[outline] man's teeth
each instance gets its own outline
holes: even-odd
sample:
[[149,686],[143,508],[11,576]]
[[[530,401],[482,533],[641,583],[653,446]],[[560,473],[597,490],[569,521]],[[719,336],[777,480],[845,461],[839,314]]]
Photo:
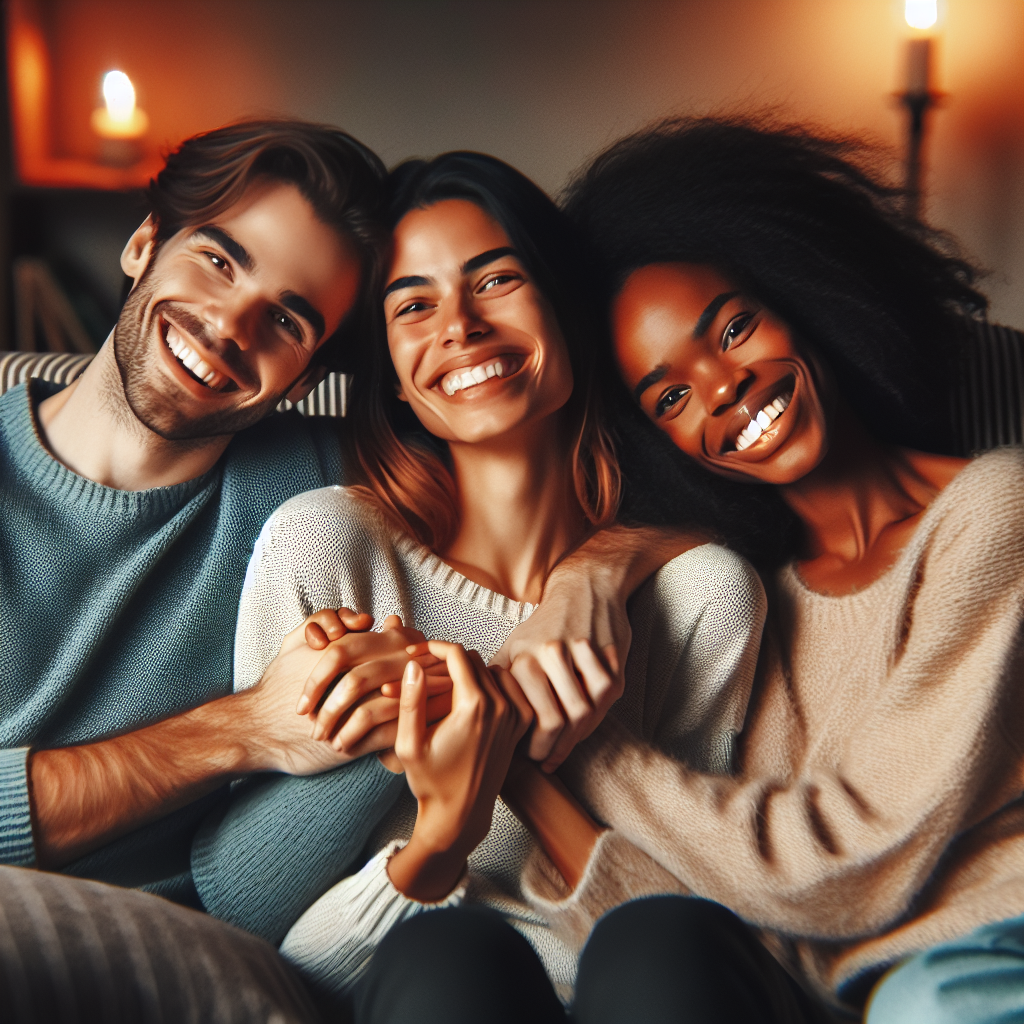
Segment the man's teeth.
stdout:
[[450,396],[461,390],[465,390],[485,381],[492,377],[500,377],[504,376],[506,368],[500,359],[499,359],[457,372],[453,371],[442,380],[442,387],[446,394]]
[[764,431],[785,411],[792,397],[790,393],[777,398],[758,412],[755,418],[750,420],[748,424],[736,438],[735,446],[737,451],[743,451],[759,438]]
[[168,325],[166,336],[166,344],[176,358],[197,377],[213,390],[219,390],[227,383],[228,379],[225,375],[218,372],[208,364],[187,344],[179,333],[172,325]]

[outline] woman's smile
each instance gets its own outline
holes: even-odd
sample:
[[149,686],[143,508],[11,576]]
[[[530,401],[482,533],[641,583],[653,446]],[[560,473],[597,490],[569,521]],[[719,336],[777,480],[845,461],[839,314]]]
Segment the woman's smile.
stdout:
[[528,423],[538,424],[563,408],[572,391],[573,379],[566,344],[551,306],[531,278],[502,226],[476,204],[458,198],[411,210],[395,227],[393,257],[383,300],[389,347],[402,398],[431,433],[450,442],[475,443],[500,436]]
[[718,474],[778,484],[791,483],[818,465],[827,448],[826,420],[820,392],[820,374],[795,346],[788,328],[714,269],[683,264],[653,264],[632,272],[614,303],[613,318],[615,353],[624,379],[645,412],[684,452]]

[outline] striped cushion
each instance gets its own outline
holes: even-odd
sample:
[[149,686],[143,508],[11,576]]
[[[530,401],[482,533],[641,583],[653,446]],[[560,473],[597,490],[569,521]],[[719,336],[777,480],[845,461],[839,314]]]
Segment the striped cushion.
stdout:
[[[0,394],[31,377],[63,384],[70,383],[80,375],[92,357],[88,354],[16,352],[0,353]],[[283,400],[277,407],[282,411],[295,407],[303,415],[316,416],[345,417],[347,410],[348,384],[347,374],[329,373],[321,383],[305,399],[295,404]]]

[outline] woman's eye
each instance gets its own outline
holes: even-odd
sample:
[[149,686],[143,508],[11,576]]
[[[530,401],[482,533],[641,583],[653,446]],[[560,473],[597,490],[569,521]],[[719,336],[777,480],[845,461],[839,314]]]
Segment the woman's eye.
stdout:
[[513,281],[518,280],[518,275],[512,274],[498,274],[493,277],[488,279],[480,286],[479,291],[484,292],[488,291],[502,284],[505,284]]
[[690,393],[690,388],[685,386],[680,386],[671,388],[662,394],[658,400],[655,407],[655,418],[660,417],[666,412],[685,398]]
[[225,269],[228,265],[225,259],[215,253],[209,252],[205,252],[204,254],[217,269]]
[[743,338],[744,334],[754,318],[754,314],[744,313],[732,319],[726,327],[722,339],[722,350],[726,351]]
[[399,308],[395,314],[396,317],[400,317],[406,314],[422,312],[430,308],[426,302],[418,301],[413,301]]

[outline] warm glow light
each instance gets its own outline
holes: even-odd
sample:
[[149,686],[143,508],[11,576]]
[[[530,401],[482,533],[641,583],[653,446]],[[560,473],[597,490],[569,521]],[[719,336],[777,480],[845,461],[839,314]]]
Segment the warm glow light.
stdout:
[[[128,124],[132,121],[136,102],[135,89],[127,75],[120,71],[115,70],[107,73],[103,80],[102,90],[108,114],[112,122],[119,124]],[[908,11],[911,4],[908,0]]]
[[915,29],[925,30],[934,27],[938,19],[938,0],[905,0],[905,18],[908,25]]

